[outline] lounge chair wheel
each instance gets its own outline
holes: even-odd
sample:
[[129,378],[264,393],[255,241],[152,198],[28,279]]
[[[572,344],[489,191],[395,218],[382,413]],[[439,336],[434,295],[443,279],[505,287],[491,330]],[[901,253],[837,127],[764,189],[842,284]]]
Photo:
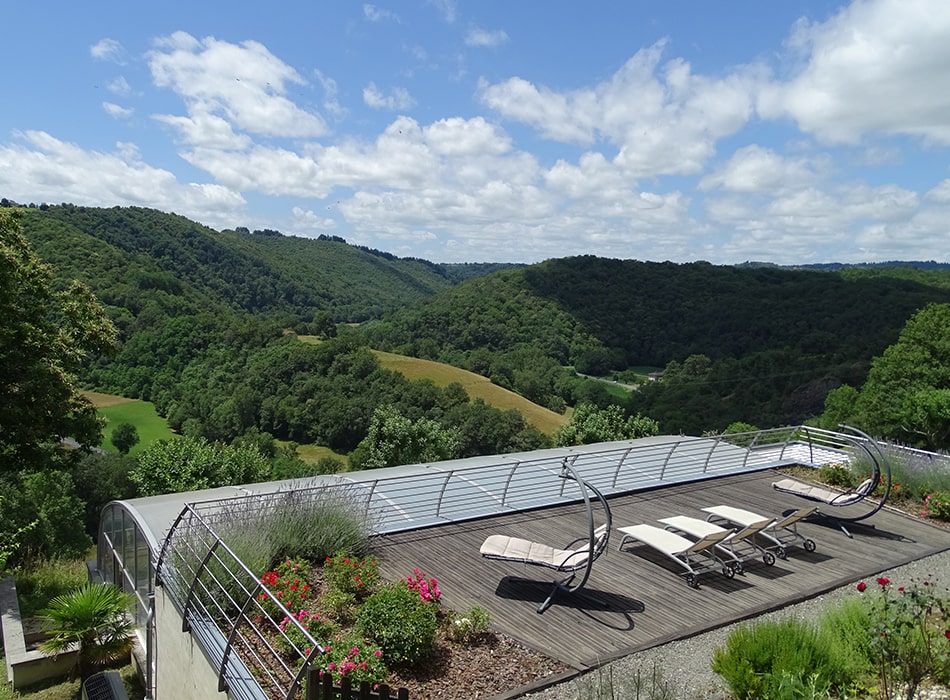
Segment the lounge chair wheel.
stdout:
[[727,578],[734,578],[735,574],[734,568],[728,565],[724,565],[722,568],[722,574]]
[[787,560],[787,549],[783,546],[779,546],[776,551],[776,555],[779,559],[783,560]]
[[774,565],[775,561],[775,556],[770,552],[766,552],[763,556],[763,560],[766,565],[770,566]]
[[741,575],[745,573],[743,564],[740,562],[733,562],[733,568],[734,572]]
[[692,588],[699,589],[699,583],[697,578],[694,574],[690,573],[691,574],[687,574],[686,579],[687,584]]
[[808,552],[814,552],[816,548],[816,544],[813,540],[809,539],[805,539],[803,543],[804,549]]

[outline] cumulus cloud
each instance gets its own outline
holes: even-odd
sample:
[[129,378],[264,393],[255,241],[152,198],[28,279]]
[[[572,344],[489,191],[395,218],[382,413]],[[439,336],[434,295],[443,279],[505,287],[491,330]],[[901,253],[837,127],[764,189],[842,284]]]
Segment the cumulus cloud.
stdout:
[[95,44],[90,47],[90,53],[92,57],[98,60],[110,61],[120,63],[124,61],[125,52],[121,43],[116,40],[109,38],[103,38]]
[[121,76],[107,83],[107,89],[114,94],[122,96],[129,95],[131,92],[131,86],[124,77]]
[[372,81],[363,91],[363,99],[365,104],[375,109],[385,109],[393,111],[404,110],[410,108],[415,104],[409,93],[406,89],[398,87],[393,89],[389,95],[382,93]]
[[950,5],[942,0],[866,0],[854,2],[824,23],[799,22],[788,43],[804,66],[790,81],[773,83],[763,90],[758,103],[759,114],[770,119],[788,117],[796,121],[800,129],[826,142],[855,144],[865,135],[876,133],[913,135],[945,145],[950,143],[950,72],[946,68],[950,63]]
[[180,183],[172,172],[150,166],[142,162],[136,148],[130,144],[118,144],[114,154],[85,150],[74,144],[62,141],[41,130],[15,134],[22,144],[0,146],[0,188],[15,200],[30,201],[69,202],[94,206],[137,205],[177,212],[213,225],[243,208],[246,202],[239,193],[217,184]]
[[823,159],[785,158],[773,150],[756,145],[752,145],[738,149],[725,165],[716,171],[702,178],[697,185],[701,191],[720,189],[737,192],[768,194],[777,193],[791,189],[799,189],[816,181],[819,169],[824,168]]
[[103,102],[102,105],[104,110],[112,117],[118,119],[125,119],[131,117],[134,112],[134,110],[130,108],[126,108],[110,102]]
[[677,58],[660,65],[665,43],[660,42],[638,52],[608,80],[589,88],[560,92],[517,77],[495,84],[481,83],[480,100],[506,118],[533,126],[547,139],[584,145],[606,142],[616,148],[616,162],[634,177],[668,174],[696,174],[714,153],[717,140],[741,130],[752,113],[752,99],[759,77],[754,69],[741,70],[721,78],[711,78],[694,74],[686,61]]
[[476,27],[470,29],[465,38],[466,45],[476,47],[493,47],[498,46],[507,42],[509,38],[506,32],[502,30],[497,30],[491,31]]
[[[214,117],[225,119],[236,128],[256,135],[278,137],[315,137],[327,133],[325,122],[319,115],[299,108],[287,95],[287,85],[305,85],[306,81],[293,68],[282,62],[255,40],[234,44],[209,37],[199,40],[184,32],[177,32],[156,42],[156,48],[146,56],[155,84],[172,90],[185,101],[189,120],[199,120]],[[182,129],[182,136],[203,133],[200,128]]]

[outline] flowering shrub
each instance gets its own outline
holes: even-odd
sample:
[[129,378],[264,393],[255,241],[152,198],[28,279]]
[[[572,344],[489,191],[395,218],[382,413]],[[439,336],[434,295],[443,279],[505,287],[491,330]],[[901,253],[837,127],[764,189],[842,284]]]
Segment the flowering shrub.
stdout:
[[[307,608],[311,596],[309,580],[311,571],[308,563],[302,560],[294,560],[288,559],[281,563],[273,570],[266,572],[261,578],[261,582],[287,609],[291,614],[296,613]],[[284,619],[286,616],[266,593],[261,593],[257,597],[263,612],[269,616],[275,621]]]
[[[438,606],[432,600],[434,594],[428,593],[430,601],[423,598],[421,589],[410,588],[407,580],[403,579],[378,590],[363,603],[357,614],[356,622],[357,630],[379,644],[387,661],[393,663],[414,663],[425,657],[433,648],[438,630]],[[427,580],[426,591],[430,592],[431,588]],[[418,582],[426,579],[417,577]]]
[[940,491],[942,492],[932,492],[926,496],[921,514],[924,517],[929,517],[944,520],[950,520],[950,492]]
[[383,660],[383,654],[380,649],[367,644],[363,637],[352,634],[337,634],[332,641],[324,646],[325,652],[325,672],[332,674],[336,684],[340,683],[344,677],[348,678],[357,683],[364,680],[372,682],[382,682],[386,680],[388,671]]
[[488,612],[479,606],[473,606],[466,613],[453,615],[450,619],[447,626],[447,636],[454,641],[461,643],[469,643],[473,641],[488,628],[490,617]]
[[[876,658],[871,660],[879,664],[883,695],[889,698],[898,685],[905,689],[906,697],[914,697],[917,688],[924,679],[931,678],[945,685],[950,681],[950,601],[944,596],[937,595],[935,583],[926,580],[920,583],[911,579],[911,586],[894,588],[888,578],[880,577],[875,580],[878,587],[876,596],[869,601],[872,641],[870,648]],[[858,591],[863,594],[871,587],[863,581],[856,586]]]
[[365,598],[374,591],[379,582],[378,563],[374,558],[361,559],[341,554],[331,557],[326,557],[323,566],[323,578],[329,587],[358,598]]
[[819,478],[824,482],[830,485],[841,487],[849,489],[855,486],[857,482],[853,473],[847,464],[837,463],[832,463],[821,466],[819,470]]
[[[306,630],[315,641],[325,647],[328,643],[339,630],[338,625],[329,618],[318,612],[302,610],[294,614],[294,619]],[[278,628],[285,634],[286,639],[279,639],[279,645],[283,651],[290,653],[296,652],[308,655],[311,650],[310,640],[302,633],[299,627],[291,622],[290,618],[285,618]]]
[[426,578],[426,574],[416,567],[413,571],[413,575],[406,578],[407,587],[411,590],[417,591],[424,602],[438,602],[441,596],[441,592],[435,578]]

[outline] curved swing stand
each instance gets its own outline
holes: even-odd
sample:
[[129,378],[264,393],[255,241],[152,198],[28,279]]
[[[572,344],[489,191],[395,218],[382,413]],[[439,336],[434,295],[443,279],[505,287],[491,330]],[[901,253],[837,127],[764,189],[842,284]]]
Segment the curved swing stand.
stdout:
[[[889,462],[877,442],[865,433],[851,426],[839,426],[854,433],[859,437],[853,441],[869,459],[872,466],[872,474],[853,490],[841,492],[787,478],[773,483],[773,488],[778,491],[791,494],[810,501],[820,503],[830,508],[841,508],[840,513],[833,514],[829,510],[816,509],[815,514],[829,519],[835,522],[845,535],[852,537],[845,524],[866,520],[883,508],[891,491],[892,483],[892,476]],[[879,485],[883,486],[884,491],[881,497],[869,508],[852,508],[859,506],[875,492]]]
[[[487,559],[515,562],[552,569],[568,575],[553,582],[552,590],[536,611],[540,614],[550,607],[559,592],[576,595],[580,595],[590,576],[595,560],[606,551],[612,524],[611,512],[607,500],[597,488],[579,476],[565,457],[559,477],[572,480],[578,484],[585,506],[588,523],[588,534],[569,543],[562,548],[556,548],[549,545],[521,538],[504,535],[490,535],[483,543],[480,549],[481,556]],[[591,494],[596,498],[605,513],[605,522],[596,528]]]

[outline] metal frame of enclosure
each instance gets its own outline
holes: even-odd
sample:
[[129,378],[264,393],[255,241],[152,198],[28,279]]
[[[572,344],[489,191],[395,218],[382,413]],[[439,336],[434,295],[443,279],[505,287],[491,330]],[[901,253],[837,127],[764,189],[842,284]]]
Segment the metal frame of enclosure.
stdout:
[[[105,578],[136,594],[138,601],[137,621],[148,629],[153,585],[160,585],[181,615],[183,627],[198,640],[210,661],[218,668],[219,689],[236,698],[294,697],[310,665],[323,649],[301,628],[309,646],[299,649],[288,641],[295,660],[289,663],[271,644],[274,623],[263,613],[259,597],[271,595],[260,581],[261,572],[252,572],[228,544],[225,524],[241,520],[247,532],[270,513],[285,506],[342,497],[371,517],[377,535],[576,501],[579,494],[557,477],[565,463],[607,496],[792,464],[817,467],[828,463],[848,461],[853,453],[866,452],[865,437],[806,427],[796,427],[708,437],[668,436],[406,466],[166,496],[159,505],[154,498],[112,503],[104,510],[99,541],[99,568]],[[168,517],[177,497],[177,516]],[[154,666],[149,645],[149,674]]]

